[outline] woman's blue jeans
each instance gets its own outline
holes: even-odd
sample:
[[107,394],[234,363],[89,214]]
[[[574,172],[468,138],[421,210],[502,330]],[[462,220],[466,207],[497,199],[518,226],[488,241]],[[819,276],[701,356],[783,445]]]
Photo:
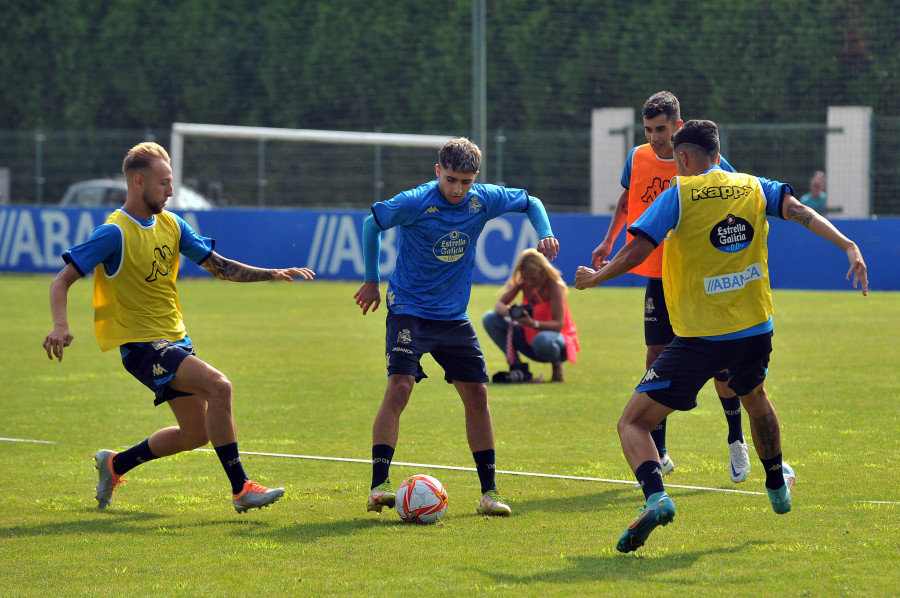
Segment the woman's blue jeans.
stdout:
[[[514,325],[513,330],[513,347],[517,353],[515,361],[519,361],[518,353],[522,353],[527,358],[537,362],[549,363],[557,365],[566,359],[566,340],[560,332],[546,330],[538,332],[530,346],[525,340],[524,329],[521,325]],[[505,355],[506,352],[506,341],[508,324],[504,317],[492,310],[485,313],[483,317],[483,325],[489,336]]]

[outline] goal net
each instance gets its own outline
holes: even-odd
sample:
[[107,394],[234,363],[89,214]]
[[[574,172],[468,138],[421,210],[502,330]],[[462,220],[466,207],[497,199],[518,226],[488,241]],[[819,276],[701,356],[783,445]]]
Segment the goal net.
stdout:
[[176,189],[187,183],[214,197],[237,206],[298,207],[362,207],[422,183],[432,175],[437,151],[452,136],[255,127],[190,123],[173,123],[170,143],[174,184]]

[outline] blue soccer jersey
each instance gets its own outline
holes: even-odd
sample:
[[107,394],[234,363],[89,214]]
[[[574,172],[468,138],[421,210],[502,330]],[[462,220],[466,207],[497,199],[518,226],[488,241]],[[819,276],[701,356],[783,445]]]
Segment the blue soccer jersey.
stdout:
[[[64,252],[62,256],[65,262],[73,265],[80,275],[84,276],[98,265],[102,263],[107,274],[111,276],[117,272],[122,262],[122,249],[123,237],[121,229],[114,224],[102,224],[96,228],[88,239]],[[178,223],[181,234],[179,252],[196,263],[200,263],[212,252],[215,243],[212,239],[201,236],[177,214],[170,213]],[[128,215],[143,227],[154,226],[155,216],[148,220],[138,219]]]
[[[437,179],[402,193],[389,200],[375,203],[371,210],[377,225],[382,231],[398,226],[398,257],[389,281],[386,297],[389,310],[399,314],[411,314],[419,317],[438,320],[468,319],[467,308],[470,297],[477,240],[487,221],[509,212],[528,212],[530,219],[542,238],[552,235],[544,209],[529,210],[530,205],[540,205],[539,201],[529,197],[527,191],[486,184],[475,184],[463,201],[455,205],[447,201],[439,191]],[[373,259],[367,255],[367,263]]]

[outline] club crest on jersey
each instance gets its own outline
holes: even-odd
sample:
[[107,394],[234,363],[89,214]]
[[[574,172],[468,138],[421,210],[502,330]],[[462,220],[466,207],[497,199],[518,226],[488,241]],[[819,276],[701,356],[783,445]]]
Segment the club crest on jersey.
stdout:
[[655,306],[652,297],[648,297],[647,299],[646,297],[645,308],[645,313],[649,314],[654,312]]
[[471,243],[470,236],[458,230],[454,230],[438,239],[433,248],[433,253],[438,260],[445,262],[453,262],[457,261],[464,256]]
[[151,341],[151,347],[155,350],[159,352],[160,357],[165,356],[166,353],[174,347],[174,344],[167,340],[157,340],[155,341]]
[[483,206],[483,205],[479,200],[477,196],[472,196],[468,203],[468,210],[470,214],[474,214],[479,212]]
[[410,344],[412,341],[411,334],[409,329],[402,329],[399,333],[396,341],[400,344]]

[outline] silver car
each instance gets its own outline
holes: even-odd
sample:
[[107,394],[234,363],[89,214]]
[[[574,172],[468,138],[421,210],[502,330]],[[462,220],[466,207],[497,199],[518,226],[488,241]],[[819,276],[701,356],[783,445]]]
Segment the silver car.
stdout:
[[[121,179],[92,179],[71,184],[59,204],[62,207],[119,207],[124,204],[127,192],[127,186],[125,181]],[[207,198],[198,192],[186,186],[182,186],[175,195],[166,202],[166,210],[209,210],[214,208],[214,204]]]

